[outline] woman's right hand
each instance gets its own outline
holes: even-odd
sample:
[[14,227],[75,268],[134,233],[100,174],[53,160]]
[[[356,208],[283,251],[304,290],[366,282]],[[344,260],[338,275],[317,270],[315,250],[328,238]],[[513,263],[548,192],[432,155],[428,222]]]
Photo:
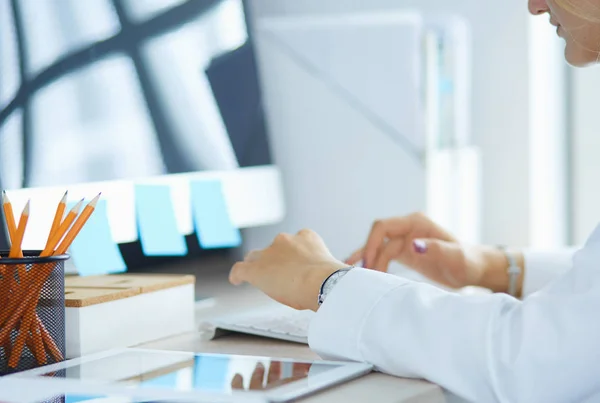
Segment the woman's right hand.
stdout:
[[437,283],[453,288],[461,288],[467,286],[479,286],[488,288],[498,292],[505,292],[508,286],[508,277],[506,270],[508,264],[503,252],[496,248],[481,246],[467,246],[460,244],[455,237],[421,213],[415,213],[408,216],[379,220],[374,223],[365,245],[354,253],[345,263],[358,264],[362,261],[363,267],[386,272],[391,261],[396,261],[418,272]]

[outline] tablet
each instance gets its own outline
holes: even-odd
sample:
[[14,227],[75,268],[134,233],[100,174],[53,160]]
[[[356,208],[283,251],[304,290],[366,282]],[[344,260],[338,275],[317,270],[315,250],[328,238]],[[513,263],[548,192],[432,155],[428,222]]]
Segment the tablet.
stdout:
[[7,403],[232,403],[269,403],[262,397],[244,395],[216,396],[209,394],[197,393],[193,395],[177,392],[154,390],[143,388],[132,388],[128,390],[124,390],[113,385],[105,385],[67,380],[61,380],[45,377],[31,378],[5,377],[0,379],[0,402]]
[[326,361],[302,361],[267,357],[179,352],[138,349],[120,349],[71,360],[14,375],[20,378],[44,378],[60,385],[89,385],[110,387],[112,392],[138,390],[148,392],[160,392],[183,398],[212,399],[216,401],[242,401],[247,398],[263,400],[269,402],[283,402],[295,399],[366,374],[373,369],[369,364]]

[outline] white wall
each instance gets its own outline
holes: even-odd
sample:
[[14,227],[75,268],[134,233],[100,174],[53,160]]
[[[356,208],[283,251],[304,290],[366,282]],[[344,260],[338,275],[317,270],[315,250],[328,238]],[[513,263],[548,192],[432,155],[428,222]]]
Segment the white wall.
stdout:
[[[415,8],[434,13],[454,12],[464,16],[473,26],[473,115],[472,128],[475,144],[481,147],[483,155],[483,192],[482,209],[483,219],[482,237],[484,242],[526,245],[530,244],[530,185],[529,102],[530,98],[528,49],[529,43],[529,18],[525,2],[512,0],[497,2],[477,0],[382,0],[360,1],[336,0],[252,0],[250,4],[254,17],[344,13],[356,11],[375,11],[405,8]],[[249,247],[261,247],[278,231],[294,231],[302,227],[313,227],[323,234],[328,243],[335,242],[334,253],[346,254],[367,235],[368,224],[364,213],[356,223],[352,216],[336,216],[335,205],[351,198],[360,198],[355,207],[371,206],[371,218],[408,213],[410,209],[423,209],[423,197],[414,197],[408,202],[403,201],[396,210],[379,201],[387,192],[376,189],[380,185],[394,183],[394,175],[415,175],[420,180],[419,173],[398,171],[397,153],[389,155],[384,143],[358,145],[332,125],[329,139],[293,138],[279,127],[272,131],[274,157],[282,167],[288,199],[288,218],[278,227],[253,230],[246,233]],[[345,170],[349,166],[363,163],[361,156],[365,153],[381,153],[381,174],[387,179],[352,176],[361,170]],[[331,147],[327,150],[339,156],[328,166],[295,159],[293,155],[310,141],[317,141],[313,148],[321,159],[326,151],[319,148],[325,144]],[[315,179],[325,182],[340,195],[333,201],[307,192]],[[400,191],[410,195],[411,189],[407,188]]]
[[598,112],[600,103],[600,67],[573,70],[572,106],[573,152],[572,162],[573,170],[573,203],[574,225],[574,239],[576,243],[581,244],[600,221],[600,119]]

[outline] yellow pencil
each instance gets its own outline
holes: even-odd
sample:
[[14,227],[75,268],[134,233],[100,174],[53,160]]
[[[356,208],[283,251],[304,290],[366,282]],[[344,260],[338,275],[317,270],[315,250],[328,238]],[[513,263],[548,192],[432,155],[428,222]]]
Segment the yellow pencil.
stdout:
[[67,190],[58,205],[55,215],[48,238],[47,242],[44,249],[48,248],[50,241],[52,237],[56,232],[59,228],[62,222],[65,210],[66,210],[66,203],[68,194]]
[[30,209],[30,201],[28,201],[21,215],[18,226],[16,231],[15,238],[13,241],[10,249],[9,258],[16,258],[21,257],[22,249],[21,250],[23,240],[29,217]]
[[60,255],[66,252],[89,218],[94,211],[97,204],[100,198],[101,192],[85,207],[83,211],[58,247],[54,254],[55,255]]
[[75,205],[69,212],[59,227],[48,242],[46,247],[42,252],[40,256],[43,257],[51,256],[53,253],[56,246],[67,232],[77,217],[78,215],[84,200],[83,199]]

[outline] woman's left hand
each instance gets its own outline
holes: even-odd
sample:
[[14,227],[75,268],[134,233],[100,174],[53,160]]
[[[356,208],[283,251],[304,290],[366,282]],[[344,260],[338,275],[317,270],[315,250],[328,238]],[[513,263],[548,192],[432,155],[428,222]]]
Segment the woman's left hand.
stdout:
[[246,282],[256,287],[278,302],[300,310],[309,309],[314,311],[318,309],[318,296],[321,285],[326,278],[337,270],[348,266],[332,256],[321,237],[311,230],[302,230],[297,235],[282,234],[278,235],[270,246],[263,250],[253,251],[248,254],[243,262],[236,263],[229,274],[230,283],[237,285]]

